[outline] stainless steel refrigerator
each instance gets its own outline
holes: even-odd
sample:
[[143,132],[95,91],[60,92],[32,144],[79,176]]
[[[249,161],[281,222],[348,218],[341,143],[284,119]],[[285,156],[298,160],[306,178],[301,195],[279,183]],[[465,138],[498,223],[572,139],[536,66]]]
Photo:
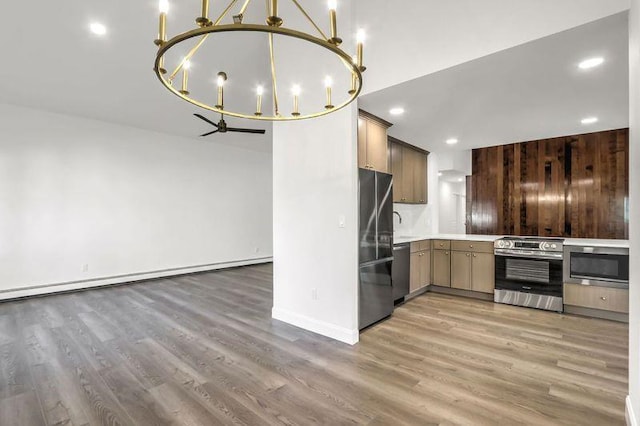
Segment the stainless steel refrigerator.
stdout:
[[359,329],[361,330],[391,315],[394,308],[391,276],[393,257],[393,209],[392,176],[388,174],[359,168],[359,233],[360,243],[359,250]]

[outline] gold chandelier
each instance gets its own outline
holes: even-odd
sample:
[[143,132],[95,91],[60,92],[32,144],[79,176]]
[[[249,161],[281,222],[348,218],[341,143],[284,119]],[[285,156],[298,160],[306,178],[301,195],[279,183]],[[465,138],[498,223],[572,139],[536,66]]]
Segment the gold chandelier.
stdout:
[[[252,0],[245,0],[236,15],[228,16],[238,4],[238,0],[232,0],[216,20],[209,19],[209,0],[202,0],[201,15],[195,19],[197,27],[168,39],[166,20],[169,7],[168,0],[160,0],[159,34],[154,43],[159,47],[155,61],[154,70],[158,78],[167,89],[184,100],[199,107],[222,114],[241,118],[274,121],[298,120],[323,116],[345,107],[357,98],[362,88],[362,74],[366,68],[363,64],[363,51],[364,33],[358,30],[356,56],[351,56],[340,48],[342,41],[337,32],[337,0],[328,0],[329,11],[330,37],[326,35],[300,4],[297,0],[290,0],[317,31],[319,36],[285,27],[284,20],[278,14],[278,0],[266,0],[265,15],[265,23],[244,23],[245,13]],[[264,102],[272,102],[272,113],[265,113],[263,106],[264,86],[258,86],[255,91],[256,101],[255,111],[234,111],[225,108],[224,97],[224,85],[233,76],[223,71],[217,72],[217,98],[210,101],[197,100],[189,91],[189,72],[191,60],[209,37],[225,33],[236,33],[239,32],[265,33],[268,37],[269,47],[271,97]],[[291,92],[293,108],[290,113],[282,113],[282,107],[279,101],[274,35],[289,37],[319,46],[337,56],[347,69],[346,78],[350,78],[350,87],[343,102],[333,105],[332,92],[334,81],[330,75],[324,79],[323,95],[326,99],[326,105],[318,105],[313,112],[302,112],[299,107],[301,89],[299,85],[293,85]],[[165,69],[165,55],[174,47],[182,43],[189,43],[193,38],[196,42],[170,73]],[[232,19],[232,23],[224,23],[225,19]],[[349,82],[345,80],[345,86],[349,86]]]

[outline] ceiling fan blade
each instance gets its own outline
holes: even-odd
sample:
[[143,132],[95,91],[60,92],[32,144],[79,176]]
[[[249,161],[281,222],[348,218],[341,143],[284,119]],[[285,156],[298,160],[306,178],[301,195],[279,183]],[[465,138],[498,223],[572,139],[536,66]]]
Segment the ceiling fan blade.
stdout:
[[230,132],[239,132],[246,133],[261,134],[265,134],[266,130],[262,129],[251,129],[233,128],[229,128],[228,126],[227,131]]
[[205,117],[197,113],[193,115],[216,127],[217,128],[218,128],[218,124],[213,122]]
[[220,131],[217,128],[216,130],[200,135],[200,137],[205,137],[216,133]]

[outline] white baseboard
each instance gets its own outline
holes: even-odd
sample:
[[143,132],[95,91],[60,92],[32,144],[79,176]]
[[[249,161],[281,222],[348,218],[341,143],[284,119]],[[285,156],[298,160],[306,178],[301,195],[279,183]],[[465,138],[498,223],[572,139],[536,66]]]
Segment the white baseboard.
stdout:
[[0,300],[5,300],[65,292],[119,284],[130,283],[147,280],[188,274],[242,266],[273,262],[273,257],[258,258],[239,260],[187,267],[166,269],[164,270],[97,278],[86,280],[12,289],[0,291]]
[[272,318],[321,335],[352,345],[356,344],[359,340],[359,332],[357,329],[353,330],[342,327],[323,321],[318,320],[304,315],[279,308],[274,306],[272,310]]
[[628,394],[625,401],[625,414],[627,425],[628,426],[639,426],[637,422],[637,418],[634,412],[633,407],[630,396]]

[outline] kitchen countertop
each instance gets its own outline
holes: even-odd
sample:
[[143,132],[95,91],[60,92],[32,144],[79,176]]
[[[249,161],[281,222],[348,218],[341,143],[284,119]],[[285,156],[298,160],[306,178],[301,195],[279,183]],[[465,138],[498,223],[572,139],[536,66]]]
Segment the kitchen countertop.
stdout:
[[[490,235],[444,234],[432,234],[430,235],[402,236],[394,236],[394,245],[415,242],[415,241],[439,239],[446,240],[484,241],[487,242],[492,242],[502,237],[503,236]],[[629,240],[594,239],[569,238],[564,240],[564,245],[571,246],[611,247],[620,248],[629,248]]]
[[454,240],[477,241],[492,242],[502,237],[501,236],[481,235],[453,234],[433,234],[429,235],[409,236],[394,236],[394,244],[400,244],[407,243],[424,240],[442,239],[443,240]]
[[628,248],[629,248],[629,240],[597,239],[565,239],[564,245],[571,246],[577,246],[600,247]]

